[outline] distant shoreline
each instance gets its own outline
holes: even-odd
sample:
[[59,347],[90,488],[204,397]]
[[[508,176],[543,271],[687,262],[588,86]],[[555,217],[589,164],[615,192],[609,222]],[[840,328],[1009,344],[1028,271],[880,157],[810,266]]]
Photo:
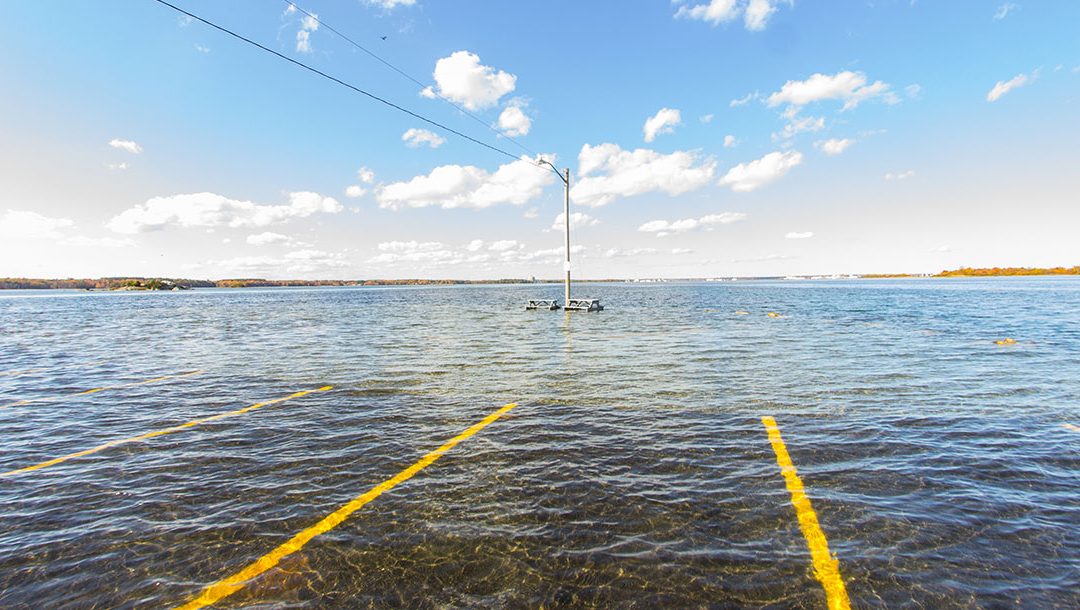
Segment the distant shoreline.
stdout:
[[[178,278],[109,277],[93,279],[76,279],[0,278],[0,290],[41,289],[58,289],[100,291],[126,291],[183,290],[195,288],[309,287],[336,286],[404,286],[510,284],[560,284],[562,279],[523,279],[519,278],[474,280],[400,279],[334,280],[270,280],[258,278],[247,278],[212,280],[199,280]],[[693,281],[709,282],[749,280],[881,279],[988,277],[1015,277],[1080,275],[1080,266],[1044,268],[1012,267],[976,268],[964,267],[935,274],[883,274],[752,276],[746,277],[726,276],[691,278],[619,278],[574,280],[578,283],[643,283]]]

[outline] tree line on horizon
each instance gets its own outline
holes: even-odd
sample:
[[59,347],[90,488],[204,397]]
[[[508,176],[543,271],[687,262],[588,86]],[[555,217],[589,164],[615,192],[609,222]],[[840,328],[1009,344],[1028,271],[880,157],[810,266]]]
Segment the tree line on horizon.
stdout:
[[525,279],[471,280],[406,279],[375,280],[270,280],[259,278],[247,278],[212,280],[201,280],[178,278],[109,277],[93,279],[76,279],[0,278],[0,289],[63,289],[86,290],[115,290],[125,288],[141,288],[149,290],[159,289],[171,284],[186,288],[223,288],[278,287],[341,286],[418,285],[446,285],[484,283],[498,283],[513,284],[531,282]]

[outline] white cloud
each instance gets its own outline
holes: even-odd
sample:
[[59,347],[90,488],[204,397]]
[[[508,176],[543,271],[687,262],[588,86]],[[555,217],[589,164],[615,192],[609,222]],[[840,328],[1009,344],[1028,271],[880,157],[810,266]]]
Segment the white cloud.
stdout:
[[675,14],[675,18],[685,18],[703,21],[714,26],[731,21],[742,15],[744,20],[744,25],[748,30],[757,31],[764,29],[770,17],[777,9],[777,5],[783,2],[792,5],[794,0],[709,0],[707,4],[687,5],[680,6]]
[[252,227],[262,227],[296,218],[308,217],[317,213],[336,213],[343,210],[343,206],[334,199],[311,192],[293,192],[288,195],[289,203],[284,205],[265,205],[247,201],[235,200],[213,193],[204,192],[152,198],[145,203],[125,210],[107,223],[107,227],[116,232],[130,234],[163,229],[171,226],[182,227],[229,227],[233,228]]
[[742,192],[752,191],[773,181],[783,176],[792,168],[802,163],[803,156],[799,151],[771,152],[760,159],[746,163],[742,163],[729,170],[717,184],[721,186],[730,186],[733,191]]
[[680,6],[675,15],[678,18],[688,18],[707,22],[714,26],[733,20],[739,15],[741,8],[736,0],[711,0],[706,4],[702,4],[691,6]]
[[374,171],[366,167],[363,166],[358,169],[357,174],[357,179],[366,184],[370,184],[374,182],[375,176]]
[[884,180],[889,181],[894,181],[905,180],[914,176],[915,176],[914,170],[908,170],[906,171],[897,173],[889,172],[884,175]]
[[[459,103],[467,109],[473,111],[494,106],[505,95],[515,90],[517,76],[482,64],[478,55],[466,51],[458,51],[438,60],[433,73],[439,95],[452,101]],[[435,93],[429,88],[424,95],[432,97]]]
[[737,138],[733,135],[728,134],[724,136],[723,144],[724,148],[734,148],[739,142]]
[[612,248],[605,251],[602,255],[606,258],[629,257],[648,255],[654,255],[660,252],[657,248],[637,248],[626,250],[618,248]]
[[539,211],[537,207],[533,207],[528,209],[523,213],[523,217],[527,219],[533,219],[539,217]]
[[1037,71],[1030,75],[1026,74],[1020,74],[1007,81],[998,81],[988,93],[986,97],[988,102],[994,102],[1010,91],[1027,85],[1034,81],[1037,75]]
[[783,131],[772,135],[773,140],[785,139],[789,139],[800,133],[821,131],[825,126],[825,119],[822,117],[801,117],[793,116],[784,127]]
[[195,44],[194,46],[195,50],[196,50],[201,53],[206,54],[210,52],[210,48],[200,44]]
[[838,155],[842,153],[848,148],[855,143],[855,140],[846,138],[842,139],[833,138],[827,140],[815,142],[815,147],[823,152],[827,155],[832,156]]
[[678,255],[693,254],[694,250],[686,248],[674,248],[671,250],[671,254]]
[[133,154],[140,154],[143,149],[139,144],[131,140],[117,139],[113,139],[108,142],[108,146],[123,150]]
[[744,21],[745,25],[748,30],[759,31],[764,29],[770,16],[776,11],[776,0],[750,0],[745,9]]
[[345,189],[345,193],[347,197],[352,198],[357,198],[361,197],[367,193],[367,189],[364,188],[358,185],[350,185]]
[[952,247],[949,245],[944,245],[931,249],[931,252],[940,253],[948,253],[952,252]]
[[415,148],[425,144],[433,149],[438,147],[445,143],[445,139],[437,134],[426,129],[410,128],[400,138],[410,147]]
[[399,6],[413,6],[417,0],[363,0],[364,3],[370,6],[378,7],[388,11],[396,8]]
[[866,75],[860,72],[844,71],[831,75],[816,73],[802,81],[789,80],[779,90],[769,95],[766,101],[770,108],[784,103],[797,109],[810,103],[827,100],[843,101],[843,110],[854,108],[861,102],[881,96],[888,102],[896,101],[888,84],[880,80],[869,84]]
[[712,122],[714,118],[714,114],[709,114],[703,115],[699,117],[699,121],[703,124],[708,124]]
[[498,126],[504,135],[511,137],[523,136],[528,134],[531,128],[532,121],[525,113],[522,109],[520,104],[514,104],[506,107],[501,113],[498,118]]
[[312,13],[311,15],[305,15],[301,20],[301,26],[296,35],[296,51],[303,53],[310,53],[312,49],[310,38],[311,33],[318,30],[319,24],[316,14]]
[[531,159],[523,158],[501,166],[493,174],[474,166],[448,165],[436,167],[427,175],[417,176],[406,182],[391,183],[377,189],[376,197],[381,207],[392,209],[438,206],[444,208],[485,208],[500,204],[521,205],[539,196],[545,186],[552,184],[555,179],[553,173],[539,169]]
[[741,106],[747,104],[752,101],[760,98],[760,93],[754,92],[744,96],[743,98],[735,99],[731,100],[729,104],[730,107],[736,107]]
[[492,243],[488,246],[488,250],[499,252],[501,252],[519,248],[519,246],[522,247],[516,240],[499,240]]
[[921,95],[922,89],[921,85],[917,84],[913,84],[906,86],[904,90],[906,95],[910,99],[918,99]]
[[651,142],[655,140],[656,136],[661,134],[672,133],[675,127],[681,125],[681,114],[679,110],[663,107],[655,115],[647,119],[643,126],[644,142]]
[[247,235],[246,243],[250,245],[254,245],[258,246],[275,244],[292,245],[296,245],[299,243],[291,237],[283,234],[272,232],[263,232],[263,233]]
[[484,240],[476,239],[467,244],[465,248],[471,252],[475,252],[481,250],[484,246]]
[[377,247],[380,251],[390,252],[427,251],[442,249],[444,245],[440,242],[420,242],[413,240],[411,241],[393,241],[380,243]]
[[999,21],[1005,18],[1013,11],[1019,7],[1015,4],[1007,2],[999,6],[993,14],[993,20]]
[[662,220],[655,220],[644,223],[637,230],[641,232],[656,233],[659,238],[674,233],[680,233],[708,228],[720,224],[729,224],[746,219],[746,214],[738,212],[724,212],[717,214],[712,214],[697,218],[690,218],[672,221]]
[[812,232],[788,232],[783,236],[787,239],[795,239],[795,240],[812,238],[815,234]]
[[266,256],[245,256],[217,261],[210,261],[209,264],[232,273],[246,274],[251,273],[264,273],[283,272],[295,274],[303,274],[336,269],[348,266],[343,254],[308,249],[288,252],[281,258]]
[[129,166],[126,162],[121,162],[119,163],[110,163],[106,164],[106,167],[111,170],[122,171],[127,170]]
[[71,219],[47,217],[32,211],[24,211],[8,209],[0,217],[0,236],[11,238],[36,239],[59,239],[63,237],[61,230],[75,225]]
[[[570,221],[571,229],[577,229],[597,225],[599,221],[587,214],[573,211],[570,215]],[[566,217],[564,213],[560,213],[555,219],[551,228],[552,230],[563,231],[565,228],[565,219]]]
[[68,235],[63,231],[74,227],[74,223],[71,219],[47,217],[36,212],[6,209],[0,216],[0,237],[11,240],[50,240],[64,246],[107,248],[129,247],[135,244],[132,240],[127,238],[99,237],[90,237],[78,235]]
[[[714,178],[716,163],[711,159],[700,160],[695,152],[677,151],[664,155],[648,149],[624,150],[615,144],[606,143],[595,146],[585,144],[579,154],[579,179],[570,193],[576,203],[591,206],[602,206],[619,197],[628,197],[645,193],[659,191],[674,196],[705,186]],[[591,175],[601,171],[603,175]]]

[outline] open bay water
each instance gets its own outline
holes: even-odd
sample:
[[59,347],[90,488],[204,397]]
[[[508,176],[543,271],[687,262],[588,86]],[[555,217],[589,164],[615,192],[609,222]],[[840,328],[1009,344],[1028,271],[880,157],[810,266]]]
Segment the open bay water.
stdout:
[[[561,285],[208,290],[173,293],[0,292],[0,405],[31,401],[0,408],[0,471],[6,472],[106,443],[328,385],[334,388],[0,479],[0,606],[7,608],[165,608],[185,603],[509,402],[520,406],[214,607],[304,608],[607,607],[823,608],[826,601],[761,417],[775,417],[856,608],[1080,608],[1080,283],[1075,277],[578,285],[575,294],[602,298],[608,310],[599,313],[525,312],[525,299],[561,297]],[[126,385],[194,370],[200,374],[141,385]]]

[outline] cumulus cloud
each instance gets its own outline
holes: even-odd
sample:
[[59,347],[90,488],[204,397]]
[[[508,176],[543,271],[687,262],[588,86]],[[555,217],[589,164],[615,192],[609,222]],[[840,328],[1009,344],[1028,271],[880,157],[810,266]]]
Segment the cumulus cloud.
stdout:
[[415,128],[411,128],[402,134],[401,138],[409,147],[416,148],[422,145],[426,145],[433,149],[438,147],[445,143],[445,139],[437,134],[425,129]]
[[914,176],[915,176],[914,170],[906,170],[908,171],[893,173],[895,172],[889,172],[884,175],[884,180],[889,181],[894,181],[905,180]]
[[544,188],[555,181],[554,175],[537,167],[535,162],[525,157],[518,160],[502,165],[493,174],[475,166],[447,165],[437,167],[428,174],[417,176],[408,181],[388,184],[379,188],[375,194],[381,208],[396,209],[436,206],[444,208],[484,208],[501,204],[521,205],[539,196]]
[[644,142],[651,142],[655,140],[656,136],[661,134],[672,133],[675,127],[681,125],[681,114],[679,110],[663,107],[653,116],[648,118],[643,125]]
[[336,213],[345,209],[337,200],[311,192],[293,192],[288,195],[289,203],[282,205],[265,205],[252,202],[232,199],[213,193],[203,192],[154,198],[126,210],[113,218],[107,223],[107,227],[116,232],[130,234],[163,229],[170,227],[222,227],[239,228],[262,227],[296,218],[308,217],[318,213]]
[[126,162],[121,162],[119,163],[110,163],[106,164],[106,167],[111,170],[122,171],[127,170],[129,166]]
[[715,26],[735,20],[741,15],[745,26],[748,30],[759,31],[765,28],[769,19],[776,10],[779,3],[793,4],[793,0],[710,0],[705,4],[681,5],[675,14],[675,18],[684,18],[703,21]]
[[728,134],[724,136],[723,144],[724,148],[734,148],[738,143],[737,138],[733,135]]
[[832,156],[838,155],[842,153],[848,148],[855,143],[855,140],[846,138],[842,139],[833,138],[826,140],[815,142],[815,147],[827,155]]
[[797,151],[778,152],[778,151],[770,153],[759,159],[746,163],[742,163],[729,170],[717,184],[721,186],[729,186],[734,192],[749,192],[776,180],[801,163],[804,155]]
[[310,53],[312,50],[310,39],[311,34],[318,29],[319,25],[316,13],[304,16],[301,20],[301,25],[296,35],[296,51],[303,53]]
[[528,134],[531,128],[532,122],[522,109],[522,104],[518,103],[509,105],[501,112],[498,118],[498,129],[505,135],[511,137],[523,136]]
[[[496,105],[502,97],[514,91],[517,79],[515,75],[480,64],[480,56],[466,51],[458,51],[437,61],[433,74],[436,84],[438,94],[445,98],[460,104],[471,112]],[[436,90],[429,87],[420,93],[428,97],[435,97]]]
[[107,143],[110,147],[122,150],[134,154],[140,154],[143,149],[139,144],[131,140],[119,139],[112,139]]
[[808,239],[814,236],[814,232],[788,232],[783,236],[787,239]]
[[[596,225],[600,221],[587,214],[573,211],[570,215],[570,223],[571,229],[577,229]],[[560,213],[555,219],[551,228],[553,230],[563,231],[565,228],[565,219],[566,217],[564,213]]]
[[1030,74],[1020,74],[1007,81],[998,81],[988,93],[985,99],[989,102],[995,102],[1004,95],[1014,89],[1028,85],[1036,79],[1037,72]]
[[790,80],[783,85],[780,90],[769,95],[766,100],[768,106],[773,107],[783,104],[798,108],[814,102],[829,100],[843,101],[843,110],[848,110],[867,100],[879,97],[890,103],[896,101],[895,95],[890,91],[890,85],[879,80],[869,84],[865,73],[849,71],[842,71],[832,75],[817,73],[802,81]]
[[699,117],[699,121],[703,124],[708,124],[712,122],[714,118],[714,114],[709,114],[703,115]]
[[672,234],[711,228],[715,225],[729,224],[746,219],[746,214],[738,212],[724,212],[717,214],[712,214],[697,218],[689,218],[671,221],[663,220],[655,220],[644,223],[637,230],[641,232],[654,233],[661,237]]
[[591,206],[602,206],[618,198],[659,191],[674,196],[705,186],[714,178],[716,163],[711,159],[699,159],[695,152],[677,151],[665,155],[648,149],[624,150],[615,144],[606,143],[595,146],[585,144],[579,154],[579,179],[572,189],[571,194],[576,203]]
[[357,179],[361,182],[366,184],[370,184],[374,182],[375,176],[374,171],[366,167],[363,166],[358,169],[357,174]]
[[358,185],[350,185],[345,189],[345,193],[347,197],[352,198],[357,198],[361,197],[367,193],[367,189],[364,188]]

